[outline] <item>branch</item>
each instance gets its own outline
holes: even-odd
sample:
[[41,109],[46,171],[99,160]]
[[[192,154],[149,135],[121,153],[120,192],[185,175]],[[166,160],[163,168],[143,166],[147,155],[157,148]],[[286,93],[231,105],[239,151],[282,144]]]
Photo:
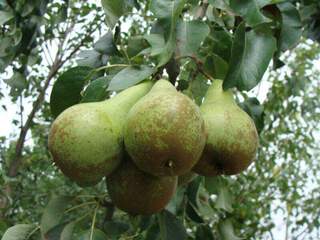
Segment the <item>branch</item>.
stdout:
[[59,54],[62,53],[62,46],[64,45],[67,35],[72,31],[71,26],[66,32],[63,39],[60,42],[58,48],[59,49],[57,53],[54,61],[51,67],[48,75],[45,81],[44,85],[39,94],[36,100],[33,105],[33,108],[30,113],[25,124],[23,126],[20,131],[19,137],[16,144],[15,153],[14,157],[9,166],[8,173],[8,177],[13,177],[17,176],[19,168],[22,163],[22,153],[24,146],[26,136],[32,124],[34,118],[37,112],[40,108],[44,100],[45,94],[49,86],[51,81],[56,75],[61,67],[76,54],[79,50],[84,44],[87,35],[91,35],[95,30],[95,29],[89,32],[66,58],[62,61],[62,56]]
[[208,0],[203,0],[203,1],[196,14],[196,18],[199,19],[204,18],[206,14],[208,6],[209,6]]

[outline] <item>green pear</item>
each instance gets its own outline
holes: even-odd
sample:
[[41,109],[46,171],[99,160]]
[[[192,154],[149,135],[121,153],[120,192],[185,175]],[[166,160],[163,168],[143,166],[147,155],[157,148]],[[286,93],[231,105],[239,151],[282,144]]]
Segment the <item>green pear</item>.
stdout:
[[123,146],[123,126],[128,112],[133,105],[150,90],[152,86],[152,82],[145,82],[127,89],[110,99],[101,102],[77,104],[67,109],[59,115],[52,125],[49,137],[49,149],[56,164],[65,175],[77,183],[81,186],[87,186],[94,185],[100,181],[103,177],[109,175],[119,164],[122,158]]
[[237,174],[247,169],[254,159],[255,158],[258,146],[258,134],[254,123],[248,114],[237,105],[230,90],[224,92],[222,86],[223,81],[219,80],[215,80],[209,88],[201,108],[202,115],[204,119],[208,135],[207,143],[201,158],[193,170],[200,175],[209,176],[214,176],[222,174],[229,175]]
[[203,119],[199,107],[189,98],[181,93],[179,93],[171,83],[165,80],[159,80],[153,87],[150,92],[135,104],[128,114],[124,132],[125,147],[136,165],[142,170],[156,176],[178,176],[189,172],[198,161],[205,146],[206,136]]
[[137,168],[133,162],[129,159],[126,159],[111,175],[107,177],[107,189],[112,201],[116,207],[133,215],[151,215],[164,209],[176,191],[177,183],[177,177],[171,176],[157,177],[144,172]]

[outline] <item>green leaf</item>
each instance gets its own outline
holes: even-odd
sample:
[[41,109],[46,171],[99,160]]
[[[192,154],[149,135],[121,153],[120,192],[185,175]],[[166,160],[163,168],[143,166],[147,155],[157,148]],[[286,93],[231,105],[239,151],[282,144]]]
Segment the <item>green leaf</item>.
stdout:
[[28,85],[25,77],[22,73],[18,72],[15,72],[13,76],[9,79],[8,79],[4,81],[14,90],[12,91],[16,91],[20,93],[25,89],[26,89]]
[[200,106],[209,86],[207,83],[208,79],[204,78],[202,74],[201,76],[199,73],[195,79],[191,81],[189,85],[189,89],[191,92],[192,96],[196,103],[196,104]]
[[54,227],[48,231],[45,235],[45,239],[48,240],[72,240],[73,231],[75,226],[75,222],[69,222],[71,223],[66,223],[60,224]]
[[12,12],[2,11],[0,11],[0,26],[4,24],[10,20],[14,18],[14,16]]
[[256,127],[259,133],[263,130],[264,124],[264,115],[265,117],[264,111],[264,107],[262,106],[257,98],[250,98],[240,104],[240,107],[247,112],[250,117],[254,120]]
[[236,0],[230,0],[230,6],[234,11],[245,19],[246,23],[252,27],[259,25],[259,24],[271,22],[271,20],[267,18],[260,12],[259,7],[256,1],[257,0],[240,0],[242,1]]
[[192,56],[196,55],[197,51],[202,43],[208,35],[210,31],[210,30],[207,24],[201,21],[197,20],[192,20],[194,21],[189,21],[187,22],[183,21],[179,21],[177,27],[177,55],[180,56]]
[[157,67],[160,67],[166,64],[171,58],[174,52],[176,44],[176,26],[177,22],[185,4],[186,0],[151,0],[150,7],[150,11],[158,18],[164,21],[170,27],[169,32],[169,36],[167,41],[161,52],[159,53],[158,58],[158,63]]
[[226,76],[229,67],[227,62],[219,56],[215,54],[211,54],[213,55],[207,57],[205,62],[204,65],[204,71],[210,75],[211,76],[217,79],[224,79]]
[[232,204],[233,202],[232,196],[230,192],[227,187],[223,186],[221,186],[219,190],[218,198],[217,198],[215,206],[218,209],[222,209],[228,212],[232,212],[233,210]]
[[151,67],[144,65],[140,66],[130,66],[122,70],[112,78],[111,82],[110,82],[108,90],[111,91],[116,91],[125,89],[134,85],[148,78],[154,73],[154,69]]
[[43,213],[41,220],[40,226],[41,228],[41,232],[43,236],[50,230],[58,225],[61,219],[68,204],[71,200],[71,197],[63,196],[53,196],[44,210]]
[[231,11],[231,9],[229,5],[229,0],[208,0],[209,3],[216,8],[221,9],[227,11]]
[[6,231],[1,239],[2,240],[25,240],[29,239],[31,233],[36,229],[36,225],[34,224],[18,224],[6,230]]
[[94,229],[92,236],[92,238],[90,238],[90,236],[91,230],[89,230],[83,233],[79,239],[80,240],[104,240],[108,239],[108,238],[104,232],[98,229]]
[[127,52],[129,57],[131,58],[135,56],[148,47],[148,46],[147,42],[143,36],[135,36],[128,39],[128,43]]
[[177,239],[182,240],[186,240],[188,236],[186,230],[180,220],[178,220],[176,216],[169,212],[165,210],[158,214],[159,223],[160,227],[161,240],[175,240]]
[[195,235],[195,240],[213,240],[215,239],[212,232],[214,231],[209,227],[211,226],[204,225],[200,225],[197,229]]
[[241,238],[237,237],[234,231],[234,229],[231,221],[230,220],[226,220],[220,223],[219,222],[218,228],[219,234],[221,238],[219,239],[224,240],[239,240],[243,238]]
[[108,33],[103,36],[94,44],[94,48],[97,52],[108,55],[112,55],[118,52],[118,51],[114,42],[113,35],[113,34],[110,30]]
[[210,204],[210,196],[201,183],[198,193],[197,198],[197,205],[198,211],[203,218],[207,218],[210,219],[214,216],[214,212],[213,209]]
[[79,53],[77,61],[78,65],[84,67],[98,68],[99,67],[106,64],[109,59],[109,56],[102,55],[102,54],[94,50],[84,50]]
[[261,80],[264,74],[268,67],[271,60],[276,49],[276,41],[273,36],[266,33],[260,32],[253,30],[249,32],[245,32],[245,25],[243,22],[238,28],[235,33],[235,37],[232,48],[232,54],[229,65],[229,70],[223,85],[223,88],[226,89],[236,87],[240,90],[250,90],[258,84]]
[[103,229],[107,236],[112,237],[116,237],[120,236],[125,233],[130,229],[130,225],[124,222],[114,221],[107,221],[104,225]]
[[108,92],[107,90],[109,83],[111,80],[113,76],[103,76],[105,77],[101,77],[91,82],[85,90],[81,102],[96,102],[104,100],[108,96]]
[[106,21],[108,26],[112,29],[115,25],[121,16],[122,16],[126,13],[129,12],[132,6],[132,1],[122,0],[102,0],[102,5],[106,14]]
[[151,47],[151,51],[150,56],[156,56],[162,53],[163,49],[165,46],[165,41],[164,37],[160,34],[148,34],[150,35],[145,35],[144,37],[150,45]]
[[298,43],[302,35],[302,27],[301,18],[298,11],[293,4],[289,3],[285,2],[287,3],[282,3],[277,5],[281,13],[282,18],[281,25],[281,29],[278,46],[279,44],[279,50],[284,51],[293,47]]
[[88,67],[76,67],[68,70],[61,75],[55,83],[53,87],[50,99],[50,105],[52,116],[56,117],[63,111],[69,107],[76,104],[80,102],[81,98],[81,92],[83,88],[88,76],[92,69]]

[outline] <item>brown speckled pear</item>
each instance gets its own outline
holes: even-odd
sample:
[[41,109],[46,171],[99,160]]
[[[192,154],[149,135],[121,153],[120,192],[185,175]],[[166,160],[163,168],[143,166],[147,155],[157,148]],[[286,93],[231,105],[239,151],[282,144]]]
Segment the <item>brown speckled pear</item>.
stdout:
[[178,92],[171,83],[165,80],[158,80],[149,93],[138,101],[129,112],[126,124],[125,123],[124,139],[126,149],[132,158],[135,164],[142,170],[156,176],[178,176],[189,172],[199,159],[203,150],[206,140],[206,136],[203,119],[201,115],[199,107],[186,96]]
[[254,123],[248,114],[241,109],[235,102],[231,90],[223,91],[222,85],[223,81],[219,80],[215,80],[209,88],[204,101],[201,107],[201,111],[204,119],[208,135],[207,142],[202,157],[193,170],[200,175],[209,176],[214,176],[223,174],[228,175],[234,175],[246,170],[255,158],[258,145],[258,134]]
[[158,212],[164,209],[174,194],[177,186],[177,177],[166,176],[164,177],[156,177],[146,173],[138,169],[130,159],[122,162],[120,167],[107,178],[107,188],[113,203],[120,209],[133,215],[150,215]]
[[123,146],[123,127],[127,113],[135,102],[147,93],[152,88],[152,83],[146,82],[123,91],[111,99],[101,102],[77,104],[67,109],[59,115],[52,125],[49,137],[49,149],[52,155],[54,161],[64,174],[81,186],[87,186],[94,185],[100,181],[103,177],[111,173],[119,164],[122,158]]

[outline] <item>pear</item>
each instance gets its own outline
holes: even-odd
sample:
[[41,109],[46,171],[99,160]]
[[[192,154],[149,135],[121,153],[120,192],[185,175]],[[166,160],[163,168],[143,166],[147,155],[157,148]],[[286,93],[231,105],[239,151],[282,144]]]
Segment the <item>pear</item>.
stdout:
[[201,108],[202,115],[204,119],[208,135],[208,137],[202,157],[193,170],[200,175],[209,176],[214,176],[223,174],[228,175],[232,175],[237,174],[245,170],[252,162],[256,155],[258,144],[258,134],[254,123],[248,114],[237,105],[230,90],[224,92],[222,86],[223,81],[219,80],[215,80],[209,88]]
[[198,161],[205,146],[206,136],[203,119],[199,107],[189,98],[181,93],[179,93],[171,83],[165,80],[158,80],[149,93],[138,101],[131,109],[128,114],[124,132],[124,139],[126,149],[136,165],[142,170],[150,174],[157,176],[178,176],[189,172]]
[[164,209],[176,191],[177,183],[177,177],[168,176],[160,177],[153,176],[138,169],[130,159],[127,159],[121,163],[120,167],[107,178],[107,189],[113,203],[120,209],[132,215],[150,215],[158,212]]
[[49,137],[49,149],[56,164],[66,176],[77,183],[81,186],[87,186],[94,185],[100,181],[103,177],[109,175],[119,164],[122,158],[123,146],[123,127],[127,113],[134,104],[150,90],[152,86],[152,82],[144,82],[123,91],[111,99],[100,102],[90,103],[83,103],[72,106],[61,113],[57,118],[52,125]]

